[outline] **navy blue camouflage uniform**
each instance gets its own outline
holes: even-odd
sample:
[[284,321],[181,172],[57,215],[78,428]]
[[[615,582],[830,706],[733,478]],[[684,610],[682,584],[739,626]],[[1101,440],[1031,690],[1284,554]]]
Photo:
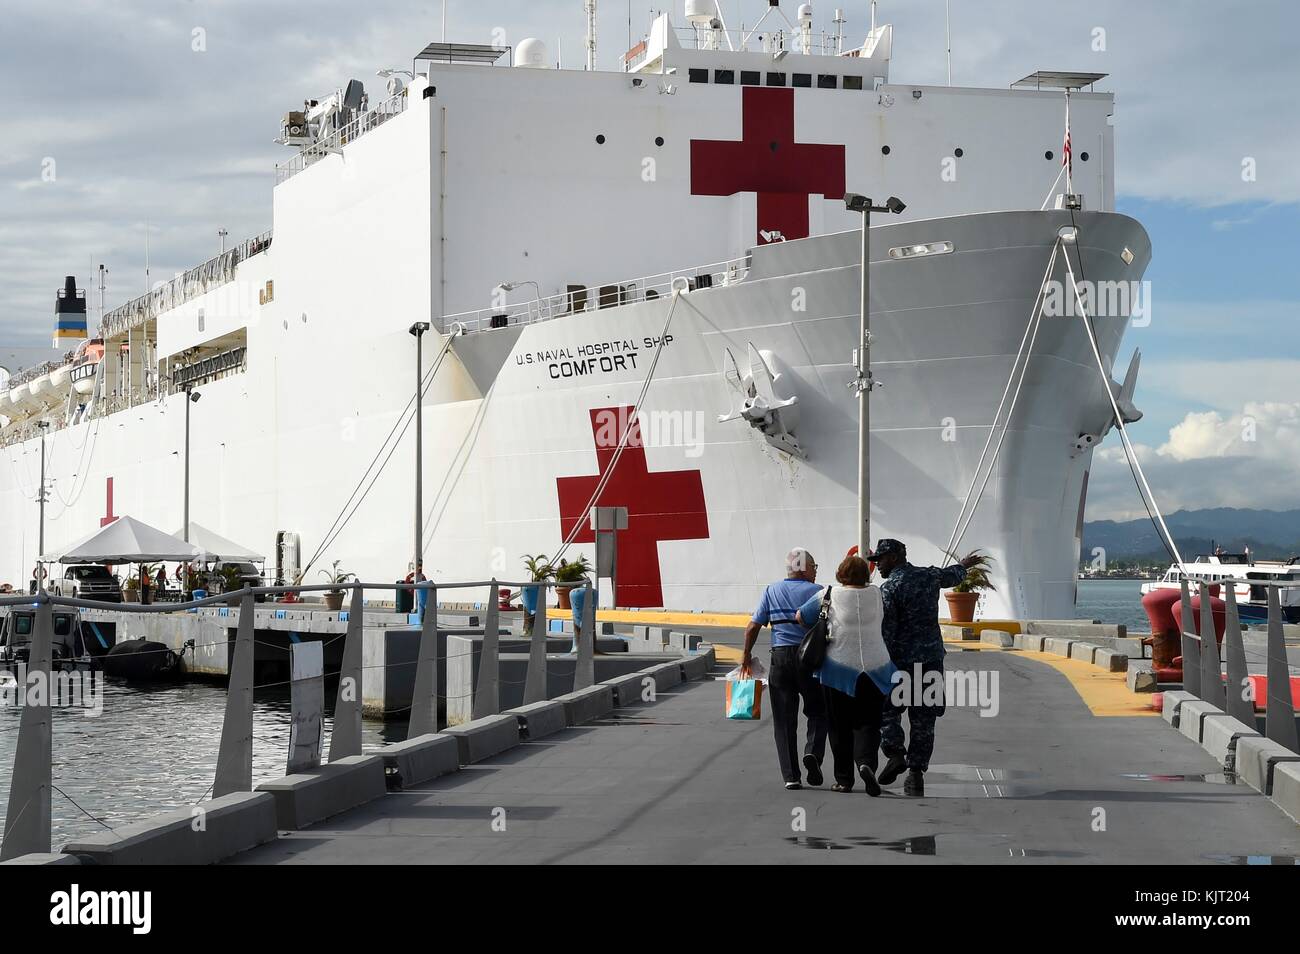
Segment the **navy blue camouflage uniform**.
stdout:
[[[880,587],[883,605],[882,635],[895,665],[915,682],[917,665],[921,665],[921,673],[938,672],[942,678],[945,651],[938,619],[938,602],[941,590],[955,586],[964,579],[966,571],[960,564],[946,567],[917,567],[905,562],[894,569]],[[934,747],[936,719],[944,714],[944,706],[899,706],[886,703],[881,726],[881,748],[887,757],[904,756],[908,769],[927,770]],[[908,716],[911,743],[905,746],[902,718],[905,709]]]

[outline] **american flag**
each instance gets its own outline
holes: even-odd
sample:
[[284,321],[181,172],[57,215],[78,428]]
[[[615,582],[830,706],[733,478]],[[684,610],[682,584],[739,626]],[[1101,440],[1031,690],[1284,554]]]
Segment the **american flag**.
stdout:
[[1064,141],[1063,143],[1062,162],[1063,166],[1068,166],[1072,172],[1072,154],[1070,132],[1068,124],[1065,131]]

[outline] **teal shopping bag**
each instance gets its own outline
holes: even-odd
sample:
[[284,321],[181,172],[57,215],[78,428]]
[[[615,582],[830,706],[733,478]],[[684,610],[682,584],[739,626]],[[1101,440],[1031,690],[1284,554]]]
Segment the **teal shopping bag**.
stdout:
[[726,685],[727,707],[726,718],[736,720],[757,720],[761,718],[762,681],[753,679],[727,680]]

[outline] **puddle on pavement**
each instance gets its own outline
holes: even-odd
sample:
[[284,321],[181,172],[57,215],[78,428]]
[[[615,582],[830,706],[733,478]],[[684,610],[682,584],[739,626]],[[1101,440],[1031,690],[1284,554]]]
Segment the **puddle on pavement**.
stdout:
[[899,839],[884,839],[874,836],[846,836],[838,840],[819,836],[791,836],[784,839],[793,845],[813,850],[845,850],[853,848],[874,848],[897,854],[907,854],[920,856],[963,855],[975,852],[996,856],[1035,858],[1079,858],[1088,856],[1086,852],[1066,850],[1035,848],[1022,848],[1009,844],[1010,836],[1003,834],[942,834],[919,836]]
[[1145,781],[1203,783],[1227,785],[1234,785],[1238,782],[1235,774],[1230,773],[1187,774],[1175,775],[1164,775],[1140,773],[1123,773],[1122,778]]
[[1296,856],[1284,855],[1242,855],[1208,854],[1201,857],[1220,864],[1231,865],[1295,865],[1299,863]]

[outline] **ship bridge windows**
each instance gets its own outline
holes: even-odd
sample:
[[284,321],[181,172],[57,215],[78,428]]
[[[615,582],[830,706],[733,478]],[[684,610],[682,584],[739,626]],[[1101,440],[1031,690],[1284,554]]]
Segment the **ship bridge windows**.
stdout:
[[770,87],[786,87],[786,74],[783,72],[768,72],[766,75],[766,85]]
[[708,83],[709,79],[709,70],[701,68],[691,68],[688,72],[688,78],[690,83]]
[[838,88],[838,76],[831,74],[819,74],[817,78],[817,88],[822,89],[834,89]]
[[734,85],[735,79],[735,70],[730,70],[718,69],[714,71],[714,83],[722,85]]
[[846,90],[861,90],[864,88],[863,77],[854,75],[846,75],[843,79],[843,88]]
[[752,71],[746,70],[741,72],[741,85],[750,86],[756,86],[761,85],[761,73],[758,71]]
[[792,79],[792,86],[796,88],[811,88],[812,84],[812,75],[805,73],[794,73]]

